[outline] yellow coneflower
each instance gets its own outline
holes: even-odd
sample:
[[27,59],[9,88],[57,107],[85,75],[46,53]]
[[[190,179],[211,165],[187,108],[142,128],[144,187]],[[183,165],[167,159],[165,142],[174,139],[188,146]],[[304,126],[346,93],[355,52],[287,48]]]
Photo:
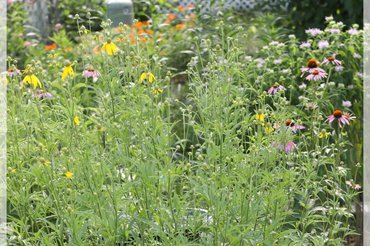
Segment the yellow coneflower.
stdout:
[[266,128],[265,126],[264,130],[266,134],[271,134],[274,130],[274,129],[269,122],[268,124],[267,122]]
[[32,84],[34,89],[35,89],[39,86],[41,89],[42,87],[42,85],[39,79],[33,74],[28,72],[26,76],[24,77],[23,82],[31,85]]
[[143,80],[147,80],[150,84],[151,83],[156,80],[155,76],[150,72],[144,72],[146,73],[142,73],[140,77],[140,82],[145,81]]
[[80,125],[79,117],[77,115],[76,117],[75,115],[74,120],[75,125],[78,125],[76,126]]
[[64,173],[64,175],[67,179],[71,179],[73,177],[73,173],[69,171],[68,171]]
[[65,66],[63,70],[62,76],[62,80],[66,80],[65,79],[68,75],[73,76],[74,76],[74,72],[72,66],[74,66],[74,63],[71,64],[66,66]]
[[256,120],[262,122],[264,121],[265,116],[262,112],[258,112],[255,116]]
[[153,91],[154,95],[157,95],[163,92],[163,89],[159,88],[155,88]]
[[109,38],[103,45],[101,49],[103,51],[107,52],[108,55],[112,55],[116,53],[118,49],[118,48]]
[[328,138],[330,134],[331,133],[327,132],[324,128],[319,134],[318,136],[320,139],[324,138]]

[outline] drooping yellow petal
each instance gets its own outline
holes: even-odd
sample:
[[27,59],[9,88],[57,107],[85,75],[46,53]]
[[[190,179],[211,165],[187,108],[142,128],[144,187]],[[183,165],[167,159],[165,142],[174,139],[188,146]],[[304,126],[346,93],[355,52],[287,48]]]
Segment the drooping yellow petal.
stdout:
[[159,88],[155,88],[153,91],[154,95],[157,95],[163,92],[163,89]]
[[23,80],[24,84],[25,83],[31,84],[31,79],[30,75],[26,75]]
[[42,85],[40,81],[36,76],[32,74],[31,76],[31,80],[35,90],[37,88],[37,84],[41,89],[42,87]]
[[118,47],[112,42],[110,41],[109,43],[108,41],[104,43],[102,47],[102,51],[108,52],[107,53],[108,55],[112,55],[117,52]]
[[77,126],[80,125],[79,118],[80,117],[76,116],[74,118],[74,122]]
[[74,72],[72,66],[75,64],[70,65],[65,67],[64,67],[62,75],[62,79],[64,80],[68,75],[73,76],[74,76]]
[[148,75],[148,81],[151,83],[156,80],[155,76],[151,73],[149,71],[147,77]]
[[27,84],[33,85],[33,88],[36,89],[38,85],[41,89],[42,87],[42,85],[39,79],[33,74],[30,75],[26,75],[24,79],[23,80],[24,83],[29,83]]
[[147,75],[146,77],[146,73],[142,73],[140,76],[140,82],[141,82],[146,79]]
[[141,74],[140,78],[140,82],[144,81],[142,80],[146,80],[150,83],[151,83],[156,80],[155,76],[150,72],[145,72]]

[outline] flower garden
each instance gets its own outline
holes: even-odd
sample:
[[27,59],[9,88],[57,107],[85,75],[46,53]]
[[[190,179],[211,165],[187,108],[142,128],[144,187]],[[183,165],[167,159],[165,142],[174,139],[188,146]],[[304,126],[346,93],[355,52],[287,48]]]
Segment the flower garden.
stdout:
[[363,32],[358,24],[346,25],[329,15],[322,20],[323,28],[310,27],[300,36],[279,24],[274,14],[266,13],[246,18],[230,11],[204,14],[198,6],[189,5],[172,8],[168,13],[154,13],[146,20],[135,20],[132,25],[119,24],[116,28],[109,19],[99,20],[100,30],[93,30],[93,11],[82,17],[79,13],[70,18],[77,28],[74,33],[63,23],[56,27],[47,42],[26,38],[21,24],[17,24],[16,13],[20,14],[23,2],[8,3],[8,22],[14,24],[8,32],[7,87],[7,212],[9,245],[358,245],[362,232],[362,190]]

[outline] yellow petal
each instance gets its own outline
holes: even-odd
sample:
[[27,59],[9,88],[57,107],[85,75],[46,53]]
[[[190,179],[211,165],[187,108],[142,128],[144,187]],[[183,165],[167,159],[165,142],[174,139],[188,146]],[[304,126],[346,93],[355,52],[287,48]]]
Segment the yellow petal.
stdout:
[[77,126],[80,125],[80,124],[78,116],[75,116],[74,118],[74,122]]
[[73,177],[73,173],[69,171],[68,171],[64,173],[65,177],[69,179],[71,179]]
[[142,73],[140,77],[140,82],[141,82],[146,79],[147,76],[146,73]]
[[74,74],[73,67],[72,69],[73,63],[72,65],[64,67],[62,77],[63,80],[69,75],[73,76]]
[[155,76],[151,73],[149,71],[148,74],[148,81],[151,83],[156,80]]
[[26,75],[24,79],[23,78],[23,82],[30,84],[31,77],[29,76],[31,75]]
[[111,42],[109,43],[105,42],[102,47],[102,51],[103,50],[109,54],[107,55],[113,55],[114,52],[115,54],[117,50],[117,46],[113,43]]
[[30,82],[33,86],[35,90],[36,89],[38,85],[41,89],[42,87],[42,85],[38,78],[33,74],[30,76]]

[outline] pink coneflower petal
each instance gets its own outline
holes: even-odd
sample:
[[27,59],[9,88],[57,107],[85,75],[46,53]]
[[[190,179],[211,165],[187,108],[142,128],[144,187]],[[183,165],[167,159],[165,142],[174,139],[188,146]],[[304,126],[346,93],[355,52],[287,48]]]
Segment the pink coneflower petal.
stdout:
[[301,130],[306,128],[302,125],[295,125],[292,127],[296,130]]
[[293,141],[289,141],[285,146],[285,151],[288,153],[293,150],[296,146],[294,142]]
[[312,73],[305,78],[308,80],[316,80],[314,81],[327,77],[327,73],[323,70],[318,68],[316,69],[315,69],[311,72]]
[[340,110],[335,110],[332,115],[329,116],[327,120],[330,124],[331,123],[336,119],[338,120],[338,124],[341,129],[343,125],[349,125],[350,123],[349,121],[354,119],[355,117],[347,113],[344,113]]
[[330,115],[327,120],[330,124],[331,123],[335,120],[335,116],[334,115]]
[[267,92],[271,95],[272,94],[274,95],[275,94],[279,91],[281,90],[285,90],[285,87],[281,85],[280,85],[277,83],[276,83],[271,87],[269,88]]

